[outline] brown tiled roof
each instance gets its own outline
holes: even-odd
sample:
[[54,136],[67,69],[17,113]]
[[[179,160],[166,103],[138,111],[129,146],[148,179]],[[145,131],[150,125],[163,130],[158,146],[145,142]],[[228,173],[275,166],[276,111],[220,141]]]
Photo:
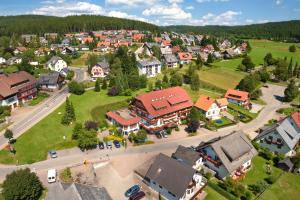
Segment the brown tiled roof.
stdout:
[[249,94],[248,92],[231,89],[228,89],[225,95],[225,98],[229,99],[233,99],[243,101],[245,101],[249,99]]
[[207,96],[200,96],[196,103],[195,102],[195,107],[196,107],[202,110],[207,111],[208,111],[210,107],[211,107],[213,103],[216,103],[215,99],[212,98]]
[[3,74],[0,74],[0,96],[5,97],[12,95],[18,92],[18,90],[25,87],[29,85],[36,84],[36,80],[33,76],[28,73],[24,71],[20,71],[22,72],[19,72],[7,75]]
[[109,117],[113,119],[118,123],[124,126],[127,126],[137,124],[141,120],[138,116],[127,109],[120,109],[122,110],[111,111],[106,114]]

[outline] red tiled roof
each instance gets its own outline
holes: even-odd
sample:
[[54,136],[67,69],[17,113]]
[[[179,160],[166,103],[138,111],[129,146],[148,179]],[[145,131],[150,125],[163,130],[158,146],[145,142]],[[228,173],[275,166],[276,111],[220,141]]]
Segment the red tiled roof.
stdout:
[[229,104],[226,98],[221,98],[216,100],[217,104],[221,107],[226,106]]
[[[179,87],[171,87],[173,88],[162,89],[164,90],[155,91],[140,95],[140,96],[136,97],[136,100],[140,101],[143,105],[144,106],[146,111],[153,117],[155,117],[172,113],[177,111],[180,110],[192,107],[193,105],[192,101],[185,90],[183,88]],[[133,104],[134,105],[135,101]]]
[[298,111],[294,113],[291,115],[291,118],[295,121],[296,125],[300,128],[300,112]]
[[178,52],[179,59],[182,60],[192,60],[192,54],[188,52]]
[[154,37],[154,41],[157,43],[161,43],[162,42],[162,38],[160,37]]
[[163,45],[168,46],[172,45],[171,44],[171,41],[167,40],[164,40],[162,41]]
[[134,34],[132,37],[133,40],[137,41],[142,39],[143,37],[143,35],[139,34]]
[[[113,119],[118,123],[124,126],[128,126],[136,124],[142,119],[136,115],[132,113],[132,112],[127,109],[121,109],[123,110],[111,111],[105,114],[108,116],[108,117]],[[126,113],[126,117],[121,114],[122,112],[125,113]]]
[[208,111],[210,107],[211,107],[213,103],[216,103],[215,99],[212,98],[207,96],[200,96],[198,100],[197,101],[194,106],[202,110],[207,111]]
[[83,38],[84,43],[88,43],[86,42],[90,43],[93,42],[93,38],[91,37],[85,37],[87,38]]
[[248,92],[231,89],[228,89],[225,95],[225,98],[229,99],[233,99],[243,101],[245,101],[249,99],[249,94]]

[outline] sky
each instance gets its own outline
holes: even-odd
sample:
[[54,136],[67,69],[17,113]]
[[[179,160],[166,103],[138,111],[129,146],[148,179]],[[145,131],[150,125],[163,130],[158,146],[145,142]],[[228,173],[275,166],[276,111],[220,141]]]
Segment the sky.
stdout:
[[200,26],[207,25],[240,25],[258,23],[262,23],[274,21],[285,21],[289,20],[300,19],[300,0],[0,0],[0,15],[9,15],[32,14],[58,16],[79,15],[84,14],[101,15],[133,19],[139,20],[159,25],[196,25]]

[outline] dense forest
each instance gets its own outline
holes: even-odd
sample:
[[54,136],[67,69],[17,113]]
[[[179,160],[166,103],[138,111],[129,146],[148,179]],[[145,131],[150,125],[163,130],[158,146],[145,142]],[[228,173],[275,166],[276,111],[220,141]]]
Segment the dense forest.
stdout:
[[262,24],[258,24],[239,26],[180,26],[169,26],[165,28],[176,32],[187,33],[191,32],[196,33],[213,35],[221,37],[226,37],[231,36],[238,37],[243,39],[250,38],[261,38],[265,39],[295,41],[300,41],[300,20],[292,20],[294,21],[277,22],[273,22]]
[[50,32],[61,33],[86,31],[105,30],[129,29],[131,30],[135,29],[140,30],[146,30],[150,31],[155,32],[159,31],[159,27],[152,24],[147,23],[133,20],[102,16],[88,15],[76,16],[60,17],[48,16],[26,15],[22,15],[18,16],[0,16],[0,36],[10,36],[13,34],[21,35],[22,34],[41,34]]

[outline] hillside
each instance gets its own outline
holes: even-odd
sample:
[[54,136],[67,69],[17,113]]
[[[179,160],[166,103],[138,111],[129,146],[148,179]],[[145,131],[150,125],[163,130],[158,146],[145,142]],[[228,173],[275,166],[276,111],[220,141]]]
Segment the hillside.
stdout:
[[58,17],[50,16],[24,15],[18,16],[0,16],[0,36],[5,35],[9,36],[13,34],[42,34],[46,32],[52,32],[61,33],[74,32],[87,31],[111,29],[129,29],[146,30],[156,32],[161,28],[152,24],[147,23],[133,20],[116,18],[112,17],[86,15],[78,16]]
[[258,39],[260,38],[277,40],[300,41],[300,20],[294,20],[292,21],[277,22],[273,22],[262,24],[256,24],[240,26],[181,26],[169,26],[165,28],[170,29],[168,30],[184,33],[190,32],[204,34],[209,34],[217,36],[233,36],[241,38],[254,38]]

